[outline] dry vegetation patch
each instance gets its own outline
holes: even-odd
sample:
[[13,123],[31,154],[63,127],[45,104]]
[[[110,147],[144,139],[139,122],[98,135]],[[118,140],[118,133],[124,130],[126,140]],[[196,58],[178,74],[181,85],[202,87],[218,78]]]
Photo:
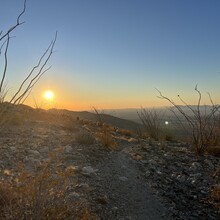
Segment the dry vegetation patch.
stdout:
[[112,134],[112,129],[111,127],[107,125],[103,125],[97,132],[96,135],[98,139],[103,146],[108,148],[109,149],[113,149],[111,150],[117,149],[117,144]]

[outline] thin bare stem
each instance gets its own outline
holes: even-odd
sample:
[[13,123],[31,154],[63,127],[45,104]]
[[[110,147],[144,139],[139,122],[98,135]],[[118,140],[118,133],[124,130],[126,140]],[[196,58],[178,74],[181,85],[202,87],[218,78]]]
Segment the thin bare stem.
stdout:
[[[32,69],[30,73],[22,83],[19,89],[16,93],[12,98],[10,101],[11,102],[15,103],[14,104],[18,103],[20,99],[22,99],[32,86],[34,84],[35,80],[39,78],[40,75],[41,77],[43,72],[44,73],[50,69],[51,68],[47,68],[45,72],[44,69],[50,58],[54,51],[54,46],[56,42],[57,38],[57,32],[56,32],[54,40],[51,43],[40,59],[37,65]],[[48,53],[49,51],[49,53],[46,59],[40,68],[40,69],[36,75],[32,78],[26,88],[22,94],[20,94],[20,92],[22,89],[25,83],[32,75],[35,69],[37,69],[40,65],[43,59],[46,55]]]
[[0,86],[0,94],[2,91],[3,85],[5,78],[7,70],[8,62],[7,56],[8,50],[10,39],[9,33],[7,36],[6,47],[4,55],[4,61],[5,61],[3,74]]
[[[202,112],[201,107],[201,103],[202,95],[200,91],[198,89],[196,84],[195,91],[197,92],[198,96],[198,101],[196,106],[196,110],[194,110],[192,106],[188,105],[185,101],[178,96],[183,104],[189,109],[191,110],[195,118],[193,118],[188,114],[179,106],[173,101],[167,97],[162,94],[158,89],[155,89],[159,92],[159,97],[168,101],[173,105],[175,109],[177,109],[182,116],[186,119],[187,123],[191,126],[192,130],[191,137],[196,150],[198,154],[203,154],[207,148],[209,146],[213,143],[215,143],[220,140],[219,139],[218,129],[217,128],[218,124],[219,111],[218,113],[220,107],[219,105],[215,105],[209,93],[209,98],[212,105],[212,108],[210,109],[210,113],[207,113],[207,109],[205,106],[205,112]],[[174,112],[177,117],[177,115],[173,109],[173,114]]]
[[0,36],[0,41],[1,41],[15,29],[19,26],[23,24],[24,23],[26,22],[21,22],[20,20],[23,14],[25,13],[26,9],[26,0],[24,0],[23,8],[22,12],[18,15],[17,19],[16,24],[12,26],[12,27],[8,29],[6,33],[2,35],[3,31],[2,30]]

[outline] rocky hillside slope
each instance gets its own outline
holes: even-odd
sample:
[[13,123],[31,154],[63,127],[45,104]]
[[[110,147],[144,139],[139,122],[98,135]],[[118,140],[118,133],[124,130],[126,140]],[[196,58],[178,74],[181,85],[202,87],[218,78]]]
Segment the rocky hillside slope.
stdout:
[[161,143],[148,139],[142,139],[133,132],[109,126],[99,126],[96,122],[88,120],[76,120],[65,114],[54,114],[29,109],[25,114],[19,114],[2,127],[0,135],[0,198],[1,210],[0,219],[30,219],[37,213],[43,219],[135,219],[139,220],[180,219],[219,219],[219,208],[220,158],[209,155],[198,157],[192,152],[190,146],[183,143],[165,142]]

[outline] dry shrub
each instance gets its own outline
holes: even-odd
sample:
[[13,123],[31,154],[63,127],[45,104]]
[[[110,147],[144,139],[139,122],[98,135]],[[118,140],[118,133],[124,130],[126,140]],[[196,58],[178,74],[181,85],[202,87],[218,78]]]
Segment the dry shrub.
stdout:
[[211,146],[206,149],[206,153],[210,154],[214,156],[220,157],[220,146]]
[[126,129],[119,129],[118,133],[119,131],[119,134],[124,135],[130,137],[134,135],[134,132],[130,130]]
[[220,209],[220,185],[215,185],[211,187],[209,198],[209,202],[215,206],[219,211]]
[[211,106],[201,106],[202,97],[202,93],[198,89],[196,84],[195,89],[198,96],[198,100],[196,106],[192,106],[190,105],[178,95],[179,99],[183,105],[178,105],[171,99],[165,96],[158,90],[159,94],[159,98],[166,100],[174,107],[170,109],[176,117],[178,121],[183,128],[186,132],[189,138],[190,138],[195,150],[198,155],[203,155],[210,146],[217,145],[220,139],[219,131],[220,105],[216,105],[211,98],[210,94],[208,94],[210,101]]
[[10,220],[25,219],[41,220],[72,219],[85,219],[85,209],[87,208],[85,202],[82,200],[73,200],[68,198],[68,185],[70,176],[73,175],[71,172],[63,170],[53,170],[53,166],[49,166],[49,164],[44,164],[41,168],[37,173],[28,173],[21,164],[18,168],[20,170],[17,177],[8,181],[0,182],[0,219]]
[[87,131],[82,131],[78,133],[75,138],[76,141],[81,144],[90,145],[95,143],[95,138],[92,134]]
[[111,131],[109,127],[110,126],[104,125],[97,134],[97,138],[98,138],[102,145],[110,149],[116,149],[117,147],[117,145],[115,141],[113,135],[112,137]]
[[141,112],[137,112],[140,119],[143,125],[145,130],[149,136],[150,137],[156,140],[159,140],[163,134],[164,126],[164,122],[163,124],[165,112],[163,111],[158,111],[155,109],[147,109],[141,108]]
[[3,129],[7,126],[20,126],[24,123],[24,119],[19,112],[15,111],[14,109],[10,108],[6,105],[3,104],[5,103],[0,103],[0,125],[1,129]]
[[62,121],[62,125],[65,130],[72,132],[77,132],[79,131],[76,125],[77,125],[78,121],[74,120],[73,117],[72,117],[68,115],[63,115],[65,114],[61,115]]

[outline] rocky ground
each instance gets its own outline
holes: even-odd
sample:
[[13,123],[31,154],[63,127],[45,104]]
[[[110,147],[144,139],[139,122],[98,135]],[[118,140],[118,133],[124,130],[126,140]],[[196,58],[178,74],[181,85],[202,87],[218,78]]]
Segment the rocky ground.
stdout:
[[[114,147],[105,146],[100,142],[98,133],[103,129],[95,122],[72,121],[63,116],[50,117],[39,120],[26,120],[23,124],[9,126],[1,131],[0,142],[0,168],[1,182],[20,183],[19,179],[24,171],[36,175],[41,171],[46,163],[52,177],[59,180],[59,187],[60,183],[64,188],[59,198],[77,205],[76,215],[67,219],[130,219],[134,220],[184,219],[220,219],[219,210],[214,207],[214,202],[210,197],[212,188],[220,185],[220,158],[208,155],[199,158],[192,152],[187,144],[168,142],[162,143],[150,140],[138,139],[135,134],[124,133],[112,128],[108,130],[115,143]],[[82,143],[76,136],[85,131],[94,137],[94,142]],[[54,184],[48,195],[52,195]],[[82,215],[77,215],[78,210]],[[54,199],[59,197],[50,197]]]

